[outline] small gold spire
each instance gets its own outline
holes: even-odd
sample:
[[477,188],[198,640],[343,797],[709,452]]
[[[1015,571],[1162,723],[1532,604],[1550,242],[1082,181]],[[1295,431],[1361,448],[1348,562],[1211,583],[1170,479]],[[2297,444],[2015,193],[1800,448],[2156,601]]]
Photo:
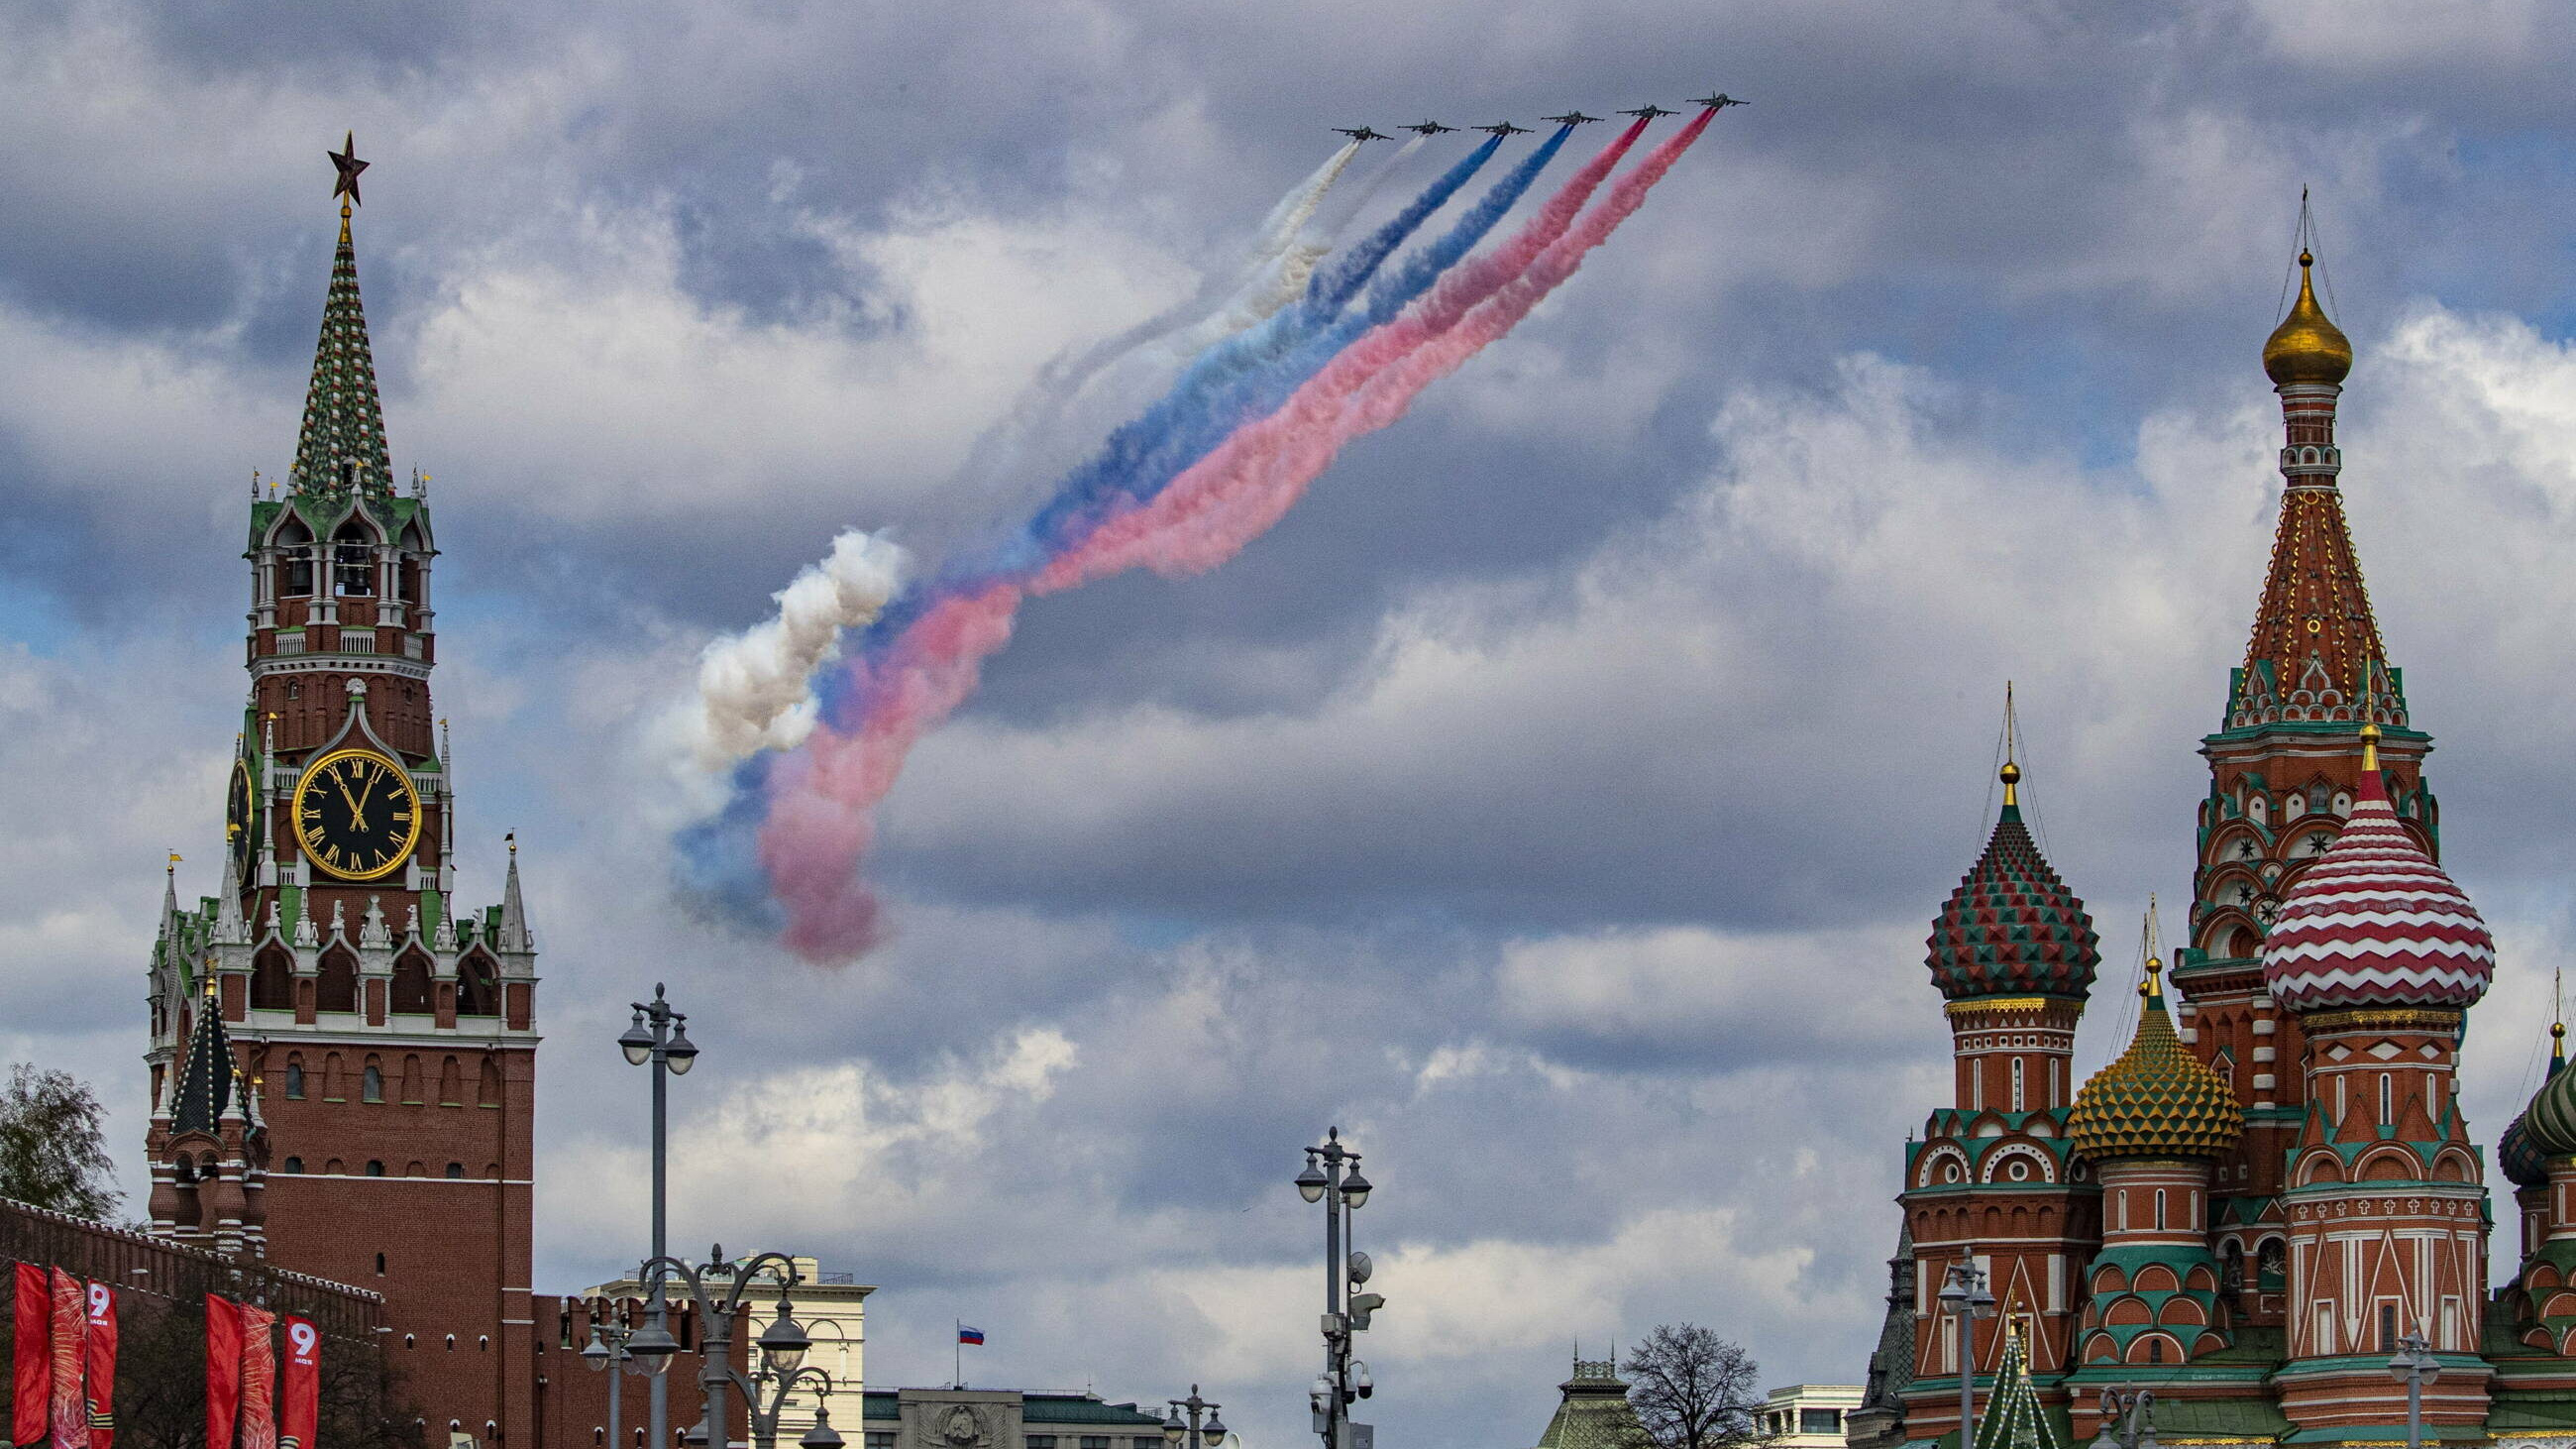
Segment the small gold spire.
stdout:
[[2142,929],[2142,937],[2145,954],[2145,978],[2139,988],[2139,995],[2152,1003],[2161,1002],[2163,995],[2161,980],[2164,965],[2160,958],[2161,943],[2156,898],[2152,892]]
[[2012,681],[2008,680],[2005,721],[2005,761],[1999,773],[1999,777],[2004,787],[2003,805],[2007,808],[2018,808],[2017,785],[2022,776],[2022,772],[2016,761],[2017,739]]

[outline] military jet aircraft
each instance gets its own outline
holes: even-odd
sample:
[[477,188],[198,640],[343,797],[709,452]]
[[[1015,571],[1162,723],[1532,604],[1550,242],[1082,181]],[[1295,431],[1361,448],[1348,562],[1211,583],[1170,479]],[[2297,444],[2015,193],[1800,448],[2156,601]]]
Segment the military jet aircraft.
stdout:
[[1620,114],[1632,116],[1650,120],[1655,118],[1677,114],[1677,112],[1651,103],[1641,107],[1621,111]]
[[1740,106],[1750,102],[1734,98],[1721,91],[1707,97],[1691,99],[1690,103],[1702,106],[1713,110],[1722,109],[1729,106]]
[[1566,126],[1576,126],[1597,121],[1603,118],[1589,116],[1577,110],[1566,113],[1542,117],[1543,119]]
[[1499,137],[1507,137],[1513,134],[1528,134],[1530,129],[1507,122],[1469,128]]
[[1373,140],[1393,139],[1364,125],[1357,128],[1334,128],[1336,133],[1345,135],[1356,142],[1365,143]]
[[1434,121],[1425,120],[1398,128],[1408,130],[1424,137],[1451,132],[1457,129]]

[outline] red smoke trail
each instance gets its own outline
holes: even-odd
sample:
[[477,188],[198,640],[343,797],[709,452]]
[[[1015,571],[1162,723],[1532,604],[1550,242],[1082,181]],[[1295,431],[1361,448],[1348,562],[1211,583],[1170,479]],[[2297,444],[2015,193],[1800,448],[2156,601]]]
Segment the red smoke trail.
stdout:
[[880,903],[853,874],[872,837],[872,810],[894,783],[912,746],[974,692],[982,661],[1007,643],[1023,590],[1003,583],[978,594],[946,599],[916,621],[874,668],[891,687],[857,733],[843,734],[819,726],[796,753],[781,759],[771,779],[769,813],[758,834],[758,854],[774,895],[790,917],[782,940],[796,954],[820,963],[846,960],[871,948],[881,939]]
[[1053,592],[1139,564],[1169,574],[1200,572],[1227,560],[1279,518],[1351,439],[1394,423],[1421,391],[1517,324],[1625,220],[1708,124],[1710,110],[1654,151],[1578,226],[1581,208],[1643,132],[1642,119],[1585,166],[1518,234],[1490,255],[1463,263],[1400,318],[1366,334],[1300,389],[1280,411],[1238,431],[1145,506],[1105,522],[1025,588],[1008,584],[944,602],[916,622],[874,668],[890,690],[855,734],[817,728],[797,754],[781,760],[770,782],[770,809],[759,833],[759,855],[775,897],[789,913],[784,944],[809,960],[832,962],[863,953],[881,940],[880,905],[855,872],[872,838],[872,811],[892,786],[911,747],[973,693],[983,660],[1007,644],[1017,608],[1026,594]]
[[[1109,521],[1047,570],[1032,591],[1045,593],[1138,565],[1172,576],[1200,572],[1220,565],[1279,519],[1351,440],[1396,422],[1422,391],[1519,323],[1626,220],[1713,119],[1712,109],[1654,150],[1578,227],[1553,240],[1516,274],[1493,285],[1453,327],[1414,311],[1368,335],[1301,388],[1281,410],[1237,432],[1143,507]],[[1436,295],[1416,310],[1427,315],[1440,306]]]

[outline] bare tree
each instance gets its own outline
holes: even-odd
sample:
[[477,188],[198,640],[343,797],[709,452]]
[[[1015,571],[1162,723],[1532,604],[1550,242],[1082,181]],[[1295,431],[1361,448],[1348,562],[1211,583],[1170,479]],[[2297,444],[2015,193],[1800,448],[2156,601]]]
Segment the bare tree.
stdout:
[[1640,1449],[1740,1449],[1765,1442],[1757,1412],[1763,1400],[1758,1385],[1758,1366],[1740,1347],[1706,1328],[1686,1322],[1676,1325],[1660,1325],[1630,1351],[1622,1368],[1630,1382],[1629,1402],[1637,1417]]
[[124,1195],[112,1185],[113,1168],[103,1143],[103,1109],[88,1087],[66,1072],[42,1070],[22,1062],[12,1067],[5,1088],[0,1088],[0,1196],[91,1221],[104,1221]]

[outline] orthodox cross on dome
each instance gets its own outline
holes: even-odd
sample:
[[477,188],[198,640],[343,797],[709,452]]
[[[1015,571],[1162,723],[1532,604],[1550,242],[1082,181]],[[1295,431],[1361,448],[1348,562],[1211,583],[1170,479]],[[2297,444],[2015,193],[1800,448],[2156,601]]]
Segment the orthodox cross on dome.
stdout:
[[333,499],[354,494],[391,498],[393,479],[354,255],[350,208],[358,199],[358,176],[370,163],[355,158],[353,134],[340,152],[326,152],[338,171],[333,196],[343,199],[338,240],[291,479],[295,491]]

